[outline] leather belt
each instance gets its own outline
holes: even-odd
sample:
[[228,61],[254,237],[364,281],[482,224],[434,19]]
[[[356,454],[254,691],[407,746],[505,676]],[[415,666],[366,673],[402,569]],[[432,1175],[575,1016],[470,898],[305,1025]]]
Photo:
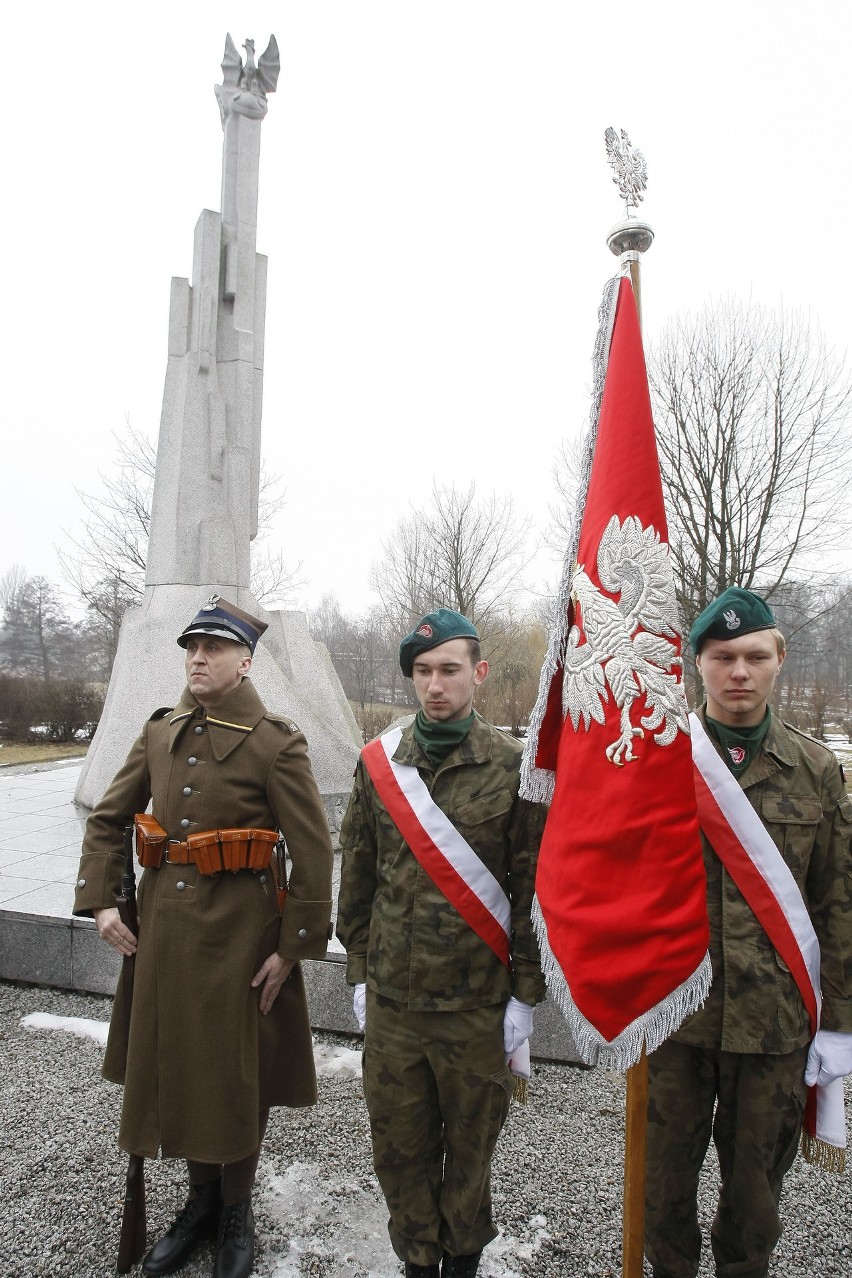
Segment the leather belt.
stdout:
[[234,828],[216,829],[196,832],[186,840],[168,839],[166,830],[149,814],[137,814],[135,819],[137,855],[140,864],[145,868],[158,868],[164,863],[179,865],[194,864],[202,874],[216,874],[224,870],[234,872],[245,869],[254,871],[267,870],[280,837],[277,831],[254,828]]

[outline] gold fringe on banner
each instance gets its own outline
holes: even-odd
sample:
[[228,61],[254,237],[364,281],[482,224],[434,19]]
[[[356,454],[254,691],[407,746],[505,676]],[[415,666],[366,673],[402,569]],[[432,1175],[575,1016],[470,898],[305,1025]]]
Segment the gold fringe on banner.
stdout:
[[523,1105],[528,1104],[529,1094],[529,1080],[524,1077],[516,1075],[514,1079],[514,1086],[512,1099]]
[[846,1152],[845,1148],[832,1145],[803,1130],[801,1142],[801,1152],[805,1161],[823,1170],[842,1174],[846,1167]]

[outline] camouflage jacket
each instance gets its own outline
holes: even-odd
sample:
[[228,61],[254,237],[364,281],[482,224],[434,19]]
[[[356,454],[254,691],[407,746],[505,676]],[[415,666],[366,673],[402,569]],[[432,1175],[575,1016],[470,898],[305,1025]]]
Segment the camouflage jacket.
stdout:
[[[821,946],[822,1026],[830,1030],[852,1032],[852,800],[846,793],[838,763],[831,750],[773,716],[761,749],[738,780],[793,874],[808,910]],[[713,984],[706,1005],[685,1022],[674,1038],[683,1043],[735,1052],[783,1054],[804,1046],[810,1037],[807,1013],[793,978],[707,840],[702,835],[710,926]],[[698,713],[706,723],[704,708]]]
[[354,787],[339,837],[343,857],[336,933],[347,951],[347,981],[367,983],[375,991],[417,1010],[464,1010],[506,1001],[511,994],[530,1005],[541,1000],[545,990],[530,916],[537,855],[547,809],[518,797],[521,744],[477,716],[468,735],[435,770],[407,725],[393,757],[397,763],[416,766],[434,801],[466,839],[507,893],[512,907],[511,972],[454,909],[415,859],[380,800],[362,760],[357,764]]

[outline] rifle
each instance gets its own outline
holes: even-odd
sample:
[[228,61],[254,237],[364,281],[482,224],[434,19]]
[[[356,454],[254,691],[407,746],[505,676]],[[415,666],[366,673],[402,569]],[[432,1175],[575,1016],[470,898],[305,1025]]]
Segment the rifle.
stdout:
[[285,840],[279,837],[274,846],[271,866],[276,892],[279,914],[283,912],[288,892],[286,867]]
[[[117,1271],[121,1274],[127,1273],[144,1254],[146,1242],[146,1213],[143,1157],[131,1154],[128,1161],[123,1210],[117,1258]],[[139,929],[136,896],[136,884],[133,857],[133,824],[124,829],[124,870],[121,896],[116,899],[121,921],[138,939]],[[124,1023],[123,1028],[125,1060],[128,1048],[135,968],[135,954],[123,958],[122,979]]]

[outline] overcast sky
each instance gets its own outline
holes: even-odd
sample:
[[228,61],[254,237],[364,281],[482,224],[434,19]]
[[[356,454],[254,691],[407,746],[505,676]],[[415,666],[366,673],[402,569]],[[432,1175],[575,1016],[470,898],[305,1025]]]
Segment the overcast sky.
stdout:
[[[309,579],[302,604],[334,589],[351,610],[369,604],[368,571],[398,519],[427,501],[433,483],[477,484],[480,493],[513,493],[518,509],[545,526],[558,444],[585,424],[597,309],[603,284],[617,264],[605,246],[607,231],[624,213],[605,158],[603,130],[624,127],[647,158],[650,185],[641,211],[657,234],[643,267],[643,315],[649,341],[679,311],[726,292],[805,310],[840,352],[847,350],[848,222],[852,200],[848,132],[852,111],[852,12],[846,2],[720,1],[712,7],[618,0],[594,7],[547,0],[277,0],[275,4],[149,3],[136,6],[36,3],[7,39],[6,162],[0,213],[4,295],[0,573],[14,563],[59,579],[54,549],[82,518],[76,489],[95,491],[125,422],[156,435],[165,370],[170,277],[190,274],[194,225],[202,208],[219,209],[222,137],[215,97],[226,31],[263,49],[274,30],[283,70],[262,131],[258,249],[269,256],[263,444],[267,464],[287,480],[287,501],[276,535]],[[541,586],[558,571],[545,554],[533,565],[531,584]]]

